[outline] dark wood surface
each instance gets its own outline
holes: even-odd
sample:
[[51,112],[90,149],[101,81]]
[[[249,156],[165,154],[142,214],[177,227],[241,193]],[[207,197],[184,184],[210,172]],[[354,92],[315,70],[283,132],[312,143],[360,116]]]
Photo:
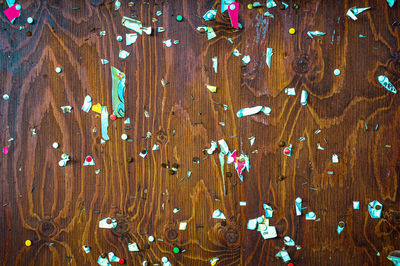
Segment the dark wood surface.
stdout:
[[[385,74],[396,87],[400,88],[399,3],[390,9],[385,1],[298,1],[298,10],[290,0],[288,9],[273,8],[247,9],[248,1],[241,2],[239,17],[244,29],[237,31],[232,28],[227,13],[220,14],[220,1],[134,1],[134,7],[128,7],[128,1],[122,0],[122,8],[115,12],[113,2],[97,0],[51,0],[31,1],[22,1],[22,14],[12,26],[2,13],[0,17],[0,94],[10,94],[10,100],[0,102],[1,146],[10,145],[9,153],[0,158],[0,262],[5,265],[95,265],[100,253],[112,251],[118,256],[126,259],[128,265],[140,265],[144,260],[160,264],[161,257],[167,256],[173,265],[208,265],[211,257],[221,258],[217,265],[283,265],[282,260],[273,257],[284,246],[282,236],[289,235],[302,249],[287,248],[294,265],[391,265],[386,257],[389,252],[400,248],[399,163],[400,159],[399,96],[386,91],[376,80],[379,75]],[[126,73],[126,115],[133,123],[128,130],[121,119],[110,121],[109,133],[111,140],[100,145],[100,118],[93,112],[80,111],[85,95],[92,95],[94,103],[105,105],[111,110],[111,65]],[[225,171],[234,174],[226,179],[225,197],[217,151],[209,157],[202,152],[212,141],[224,138],[231,149],[249,155],[251,167],[241,183],[232,164],[225,166]],[[121,25],[122,16],[132,15],[154,29],[151,36],[143,35],[130,47],[116,41],[116,36],[132,32]],[[270,204],[275,211],[269,223],[276,226],[279,238],[264,240],[258,232],[246,229],[247,220],[264,214],[262,203]],[[273,108],[270,117],[261,114],[238,119],[235,114],[240,108],[263,105]],[[317,214],[319,221],[308,221],[295,215],[294,200],[297,196],[303,198],[303,205]],[[367,204],[375,199],[383,204],[382,219],[370,219]],[[218,37],[210,41],[195,29],[203,24],[212,25]],[[115,230],[98,229],[98,221],[109,216],[119,220]],[[354,5],[358,7],[372,6],[354,21],[344,15]],[[212,6],[218,10],[217,20],[205,23],[201,18]],[[235,48],[252,59],[247,67],[232,53]],[[283,156],[279,141],[293,145],[292,157]],[[214,209],[220,209],[227,217],[226,224],[210,217]],[[73,158],[65,168],[59,167],[58,162],[63,151]],[[265,64],[266,47],[273,47],[271,70]],[[88,153],[94,157],[96,167],[83,167],[82,163]],[[308,105],[300,106],[300,92],[304,88],[309,94]],[[179,164],[178,172],[171,176],[162,164]],[[128,252],[127,242],[138,242],[141,252]],[[325,36],[310,39],[306,33],[311,30],[326,32]],[[132,53],[125,61],[118,58],[120,48]],[[295,97],[287,96],[283,90],[294,86],[298,92]],[[213,73],[211,59],[218,55],[218,74]],[[335,232],[339,221],[344,221],[346,225],[340,236]],[[180,41],[169,49],[161,42],[168,39]],[[143,249],[150,234],[157,239],[148,249]],[[213,95],[204,87],[207,83],[219,87]],[[60,106],[70,105],[74,108],[70,114],[62,113]],[[178,231],[179,221],[188,221],[186,231]],[[171,250],[177,245],[187,251],[176,255]],[[360,210],[352,210],[352,200],[360,200]],[[339,154],[339,164],[331,164],[332,153]],[[155,26],[165,26],[165,33],[154,33]],[[88,245],[93,249],[88,255],[83,252],[82,245]],[[127,133],[132,142],[120,140],[121,133]],[[29,15],[36,21],[32,26],[24,23]],[[145,159],[138,155],[142,149],[150,150]],[[274,19],[261,16],[267,10],[274,14]],[[54,141],[61,143],[58,150],[51,148]],[[332,75],[335,68],[341,69],[341,76]],[[175,20],[179,13],[185,18],[181,23]],[[57,65],[63,69],[61,75],[54,72]],[[248,139],[256,136],[255,144],[251,147]],[[156,142],[160,147],[159,151],[150,151]],[[29,248],[23,244],[28,238],[33,242]],[[288,33],[290,27],[297,29],[295,36]],[[108,59],[110,64],[102,65],[100,58]],[[247,201],[247,207],[239,207],[239,201]],[[200,157],[200,164],[193,163],[193,157]],[[0,4],[2,10],[7,7],[4,0]],[[161,78],[168,82],[164,88],[161,84]],[[326,150],[317,150],[318,142]],[[156,11],[163,11],[162,16],[156,17]],[[145,138],[147,131],[152,133],[151,138]],[[98,36],[103,29],[107,36]],[[230,106],[226,112],[221,104]]]

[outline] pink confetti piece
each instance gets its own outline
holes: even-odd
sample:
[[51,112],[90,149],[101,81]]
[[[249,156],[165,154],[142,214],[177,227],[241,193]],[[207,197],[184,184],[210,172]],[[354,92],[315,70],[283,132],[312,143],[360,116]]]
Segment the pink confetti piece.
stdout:
[[3,11],[3,12],[7,18],[12,24],[13,22],[16,18],[20,16],[21,12],[21,10],[19,10],[18,11],[17,6],[21,6],[17,4],[14,4],[14,5]]
[[3,152],[4,154],[8,154],[9,150],[9,146],[8,145],[3,148]]

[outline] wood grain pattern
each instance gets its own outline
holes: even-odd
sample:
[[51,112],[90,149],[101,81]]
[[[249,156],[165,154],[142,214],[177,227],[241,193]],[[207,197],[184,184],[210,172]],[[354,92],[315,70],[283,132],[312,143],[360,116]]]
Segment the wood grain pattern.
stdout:
[[[391,10],[384,0],[358,1],[287,1],[291,6],[283,11],[279,6],[269,10],[276,18],[265,18],[267,8],[247,10],[248,1],[241,1],[239,17],[244,29],[237,31],[231,27],[228,15],[220,13],[220,1],[166,0],[135,1],[132,7],[124,0],[120,11],[115,11],[113,1],[91,0],[60,1],[56,0],[24,0],[21,17],[11,26],[4,15],[0,15],[0,94],[10,94],[10,100],[0,102],[1,145],[10,145],[9,155],[1,154],[0,217],[0,261],[4,265],[95,265],[100,253],[111,251],[127,260],[127,265],[140,265],[145,259],[153,264],[160,263],[161,257],[167,256],[173,265],[209,265],[210,258],[219,257],[218,265],[283,265],[274,255],[284,246],[282,236],[290,235],[302,249],[287,248],[295,265],[391,265],[385,256],[400,246],[399,164],[400,160],[400,112],[399,97],[385,90],[376,80],[379,75],[385,74],[396,87],[400,87],[400,67],[399,2]],[[109,133],[111,140],[100,145],[100,117],[93,112],[85,113],[80,110],[85,96],[91,94],[94,102],[111,107],[111,86],[110,63],[126,74],[126,115],[133,123],[127,130],[122,119],[110,122]],[[234,174],[226,179],[226,197],[224,191],[217,152],[207,156],[203,151],[212,141],[226,139],[230,149],[249,155],[251,167],[241,184],[233,165],[225,165],[225,172]],[[275,211],[270,223],[278,228],[278,239],[263,240],[259,232],[246,230],[247,220],[263,214],[262,203],[270,204]],[[152,36],[142,35],[132,47],[116,41],[116,36],[132,32],[121,25],[122,16],[132,15],[154,29]],[[273,108],[270,117],[261,114],[238,119],[235,114],[240,108],[263,105]],[[320,220],[314,222],[295,215],[294,200],[301,196],[306,211],[313,210]],[[382,219],[370,219],[367,204],[376,199],[383,204]],[[356,5],[360,7],[372,6],[371,10],[358,15],[357,22],[345,17],[346,10]],[[112,230],[98,229],[98,221],[109,216],[118,219],[118,227]],[[203,24],[211,25],[218,36],[210,41],[195,29]],[[218,10],[217,20],[205,23],[201,17],[212,7]],[[251,62],[246,66],[232,52],[236,47],[244,55],[251,55]],[[292,157],[283,156],[279,141],[293,145]],[[73,158],[64,169],[57,164],[63,151]],[[212,219],[211,213],[218,208],[227,216],[226,222]],[[83,167],[82,162],[88,153],[94,157],[96,167]],[[266,47],[273,47],[271,70],[265,64]],[[304,88],[309,94],[308,105],[300,106],[300,92]],[[177,174],[171,175],[162,163],[179,165]],[[311,30],[326,32],[325,36],[310,39],[306,33]],[[141,252],[128,252],[127,243],[138,242]],[[283,91],[290,86],[296,88],[297,96],[289,97]],[[125,61],[118,58],[120,48],[132,54]],[[218,55],[218,74],[213,72],[211,59]],[[346,225],[340,236],[335,232],[339,221],[344,221]],[[204,84],[217,85],[218,92],[211,95]],[[168,49],[162,42],[168,39],[180,41]],[[187,231],[178,231],[179,221],[188,221]],[[70,104],[74,110],[66,115],[59,108]],[[360,200],[360,210],[352,210],[352,200]],[[339,154],[339,164],[331,164],[332,153]],[[35,19],[34,25],[24,25],[28,15]],[[144,160],[138,155],[144,148],[150,152]],[[174,245],[184,249],[185,253],[173,254]],[[93,249],[88,255],[83,252],[82,245],[88,245]],[[132,142],[120,140],[121,133],[127,133]],[[165,33],[154,33],[157,26],[165,26]],[[57,151],[51,147],[54,140],[61,144]],[[101,65],[100,58],[109,59],[110,65]],[[155,235],[156,242],[148,243],[148,235]],[[247,139],[252,136],[257,137],[253,147]],[[154,144],[160,144],[160,151],[150,151]],[[33,240],[31,248],[24,245],[25,239]],[[296,35],[287,34],[290,27],[296,28]],[[339,76],[332,75],[336,67],[343,73]],[[181,23],[175,19],[179,13],[185,18]],[[247,207],[239,207],[239,201],[247,201]],[[54,71],[58,65],[63,69],[59,75]],[[1,8],[6,9],[6,1],[0,1]],[[199,164],[192,162],[195,157],[201,158]],[[318,142],[326,150],[317,150]],[[161,78],[169,83],[162,87]],[[98,36],[103,29],[107,36]],[[223,104],[230,106],[225,112]]]

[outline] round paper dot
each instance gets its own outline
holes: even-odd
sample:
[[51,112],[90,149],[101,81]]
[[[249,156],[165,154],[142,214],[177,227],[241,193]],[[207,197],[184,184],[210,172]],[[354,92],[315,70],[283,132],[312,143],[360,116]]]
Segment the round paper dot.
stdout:
[[5,101],[9,100],[9,95],[8,94],[4,94],[3,96],[3,100],[7,100]]
[[294,33],[295,35],[295,31],[296,32],[294,28],[290,28],[289,30],[289,34],[293,35]]
[[60,167],[62,167],[66,165],[66,162],[64,160],[60,160],[62,161],[58,161],[60,162],[58,163]]
[[32,243],[31,240],[27,240],[26,239],[25,244],[27,247],[31,246]]
[[167,257],[162,257],[161,260],[163,263],[167,263],[169,261]]
[[115,114],[111,114],[113,115],[110,115],[110,119],[112,120],[116,120],[116,118],[117,118]]
[[15,10],[21,10],[22,6],[19,4],[17,4],[15,8],[17,9]]
[[232,5],[229,5],[230,10],[235,10],[236,6],[234,4],[230,4]]
[[249,9],[253,9],[253,5],[252,4],[248,4],[247,7]]
[[128,139],[128,135],[124,133],[124,134],[121,135],[121,139],[123,140],[127,140]]
[[341,71],[339,69],[335,69],[334,71],[334,75],[337,76],[341,74]]
[[155,240],[154,236],[149,236],[148,239],[150,242],[154,242]]
[[93,159],[89,156],[87,156],[86,159],[87,162],[91,162],[92,160]]
[[27,21],[29,24],[33,24],[34,21],[32,17],[29,17],[28,16]]
[[179,22],[183,20],[183,16],[181,15],[177,15],[176,20]]
[[174,247],[173,250],[174,253],[177,254],[181,251],[180,250],[178,247]]
[[53,148],[56,149],[60,146],[59,145],[57,142],[54,142],[52,145]]
[[123,37],[119,35],[120,36],[117,36],[116,40],[120,42],[123,40]]
[[55,71],[58,73],[61,73],[62,69],[60,67],[56,67]]

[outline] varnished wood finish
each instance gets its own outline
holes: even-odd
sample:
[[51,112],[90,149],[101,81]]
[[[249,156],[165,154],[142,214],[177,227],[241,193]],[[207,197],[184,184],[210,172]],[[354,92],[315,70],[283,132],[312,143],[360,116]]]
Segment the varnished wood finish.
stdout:
[[[244,29],[236,31],[231,27],[228,15],[220,13],[220,1],[136,1],[132,8],[123,0],[121,10],[115,11],[112,1],[90,0],[60,1],[52,0],[22,1],[22,16],[12,25],[1,14],[0,43],[0,94],[10,94],[10,101],[0,101],[1,146],[10,145],[10,153],[1,155],[0,216],[0,262],[5,265],[95,265],[100,253],[112,251],[127,260],[127,265],[140,265],[143,260],[159,264],[162,256],[167,256],[174,265],[209,265],[210,258],[219,257],[218,265],[283,265],[282,260],[273,257],[283,246],[283,236],[290,235],[302,249],[287,248],[295,265],[391,265],[385,256],[399,247],[400,206],[399,201],[400,116],[399,96],[386,91],[376,80],[383,73],[399,88],[400,57],[399,3],[390,9],[385,1],[299,1],[297,10],[289,0],[290,7],[284,11],[277,7],[269,10],[276,18],[267,18],[262,15],[267,8],[247,10],[248,1],[241,3],[239,16]],[[111,86],[110,63],[126,74],[126,114],[133,122],[128,130],[121,119],[110,121],[109,133],[111,140],[100,145],[100,119],[94,112],[86,113],[80,110],[85,96],[91,95],[94,102],[111,107]],[[225,197],[217,152],[207,157],[203,152],[212,141],[222,139],[233,149],[249,155],[251,168],[241,184],[233,165],[225,165],[225,171],[234,174],[226,179]],[[263,215],[262,203],[270,204],[275,211],[269,224],[277,226],[278,238],[264,241],[258,232],[246,229],[247,220]],[[133,15],[154,30],[151,36],[143,35],[130,47],[116,41],[116,36],[132,32],[121,25],[122,16]],[[235,114],[240,108],[263,105],[273,108],[270,117],[262,114],[238,119]],[[304,212],[314,211],[320,221],[309,221],[295,215],[294,200],[297,196],[303,198]],[[383,204],[383,219],[370,219],[367,204],[375,199]],[[98,229],[98,221],[108,216],[117,217],[119,224],[115,230]],[[355,5],[359,7],[372,6],[371,10],[358,15],[357,22],[345,17],[346,10]],[[195,29],[203,24],[211,25],[218,36],[210,41]],[[201,17],[212,7],[218,9],[217,20],[205,23]],[[232,53],[235,48],[252,59],[247,67]],[[279,141],[293,145],[292,157],[283,156]],[[58,162],[63,151],[73,158],[65,168],[58,167]],[[214,209],[220,209],[227,217],[226,223],[210,218]],[[83,160],[87,154],[93,155],[96,167],[82,167]],[[271,70],[265,64],[266,47],[273,47]],[[326,32],[325,36],[310,39],[306,34],[310,29]],[[179,164],[178,172],[171,176],[162,164]],[[136,240],[141,252],[129,252],[126,244]],[[300,105],[301,89],[309,92],[308,105]],[[118,58],[120,48],[132,53],[125,61]],[[295,97],[287,96],[283,90],[294,86],[298,92]],[[213,72],[211,59],[218,55],[218,75]],[[345,221],[346,225],[340,236],[335,232],[339,221]],[[180,41],[169,49],[161,42],[168,39]],[[211,95],[204,84],[217,85],[217,93]],[[65,115],[59,108],[70,104],[74,111]],[[178,231],[179,221],[188,221],[187,231]],[[145,249],[148,235],[154,235],[157,240]],[[166,26],[166,33],[154,33],[155,26]],[[352,210],[352,200],[360,200],[360,210]],[[171,250],[176,245],[187,251],[176,255]],[[339,154],[339,164],[331,164],[332,153]],[[121,141],[121,133],[127,133],[133,142]],[[34,25],[24,25],[28,15],[35,19]],[[93,249],[88,255],[83,252],[82,245],[88,245]],[[143,148],[149,151],[145,160],[138,155]],[[51,147],[54,140],[61,144],[57,151]],[[161,146],[159,151],[150,151],[155,142]],[[101,65],[100,58],[109,59],[110,65]],[[33,240],[31,248],[24,245],[25,239]],[[248,139],[256,136],[255,144],[251,148]],[[296,28],[296,35],[287,34],[290,27]],[[339,76],[332,75],[336,67],[343,73]],[[179,13],[185,18],[181,23],[175,19]],[[239,207],[239,201],[247,201],[247,207]],[[62,74],[55,73],[56,66],[62,67]],[[193,157],[200,157],[200,164],[193,163]],[[326,150],[317,151],[317,142]],[[161,84],[161,78],[168,82],[164,88]],[[3,0],[0,8],[5,9],[7,3]],[[163,11],[162,16],[156,17],[156,11]],[[145,138],[147,131],[152,133],[151,138]],[[107,36],[98,36],[103,29]],[[230,106],[226,112],[221,104]],[[181,209],[174,215],[173,208]]]

